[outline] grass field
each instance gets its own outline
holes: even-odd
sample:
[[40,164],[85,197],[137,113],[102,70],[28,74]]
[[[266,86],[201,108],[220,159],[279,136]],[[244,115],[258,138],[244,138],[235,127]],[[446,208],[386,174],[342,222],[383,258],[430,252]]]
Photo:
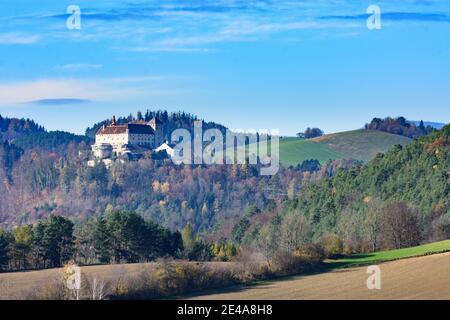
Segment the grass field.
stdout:
[[[411,139],[401,136],[378,131],[362,130],[351,131],[332,134],[309,140],[291,137],[283,138],[280,141],[280,162],[285,166],[296,165],[301,163],[306,160],[315,159],[324,164],[327,160],[339,159],[353,159],[367,162],[374,158],[377,153],[385,152],[392,146],[396,144],[406,145]],[[249,146],[249,154],[257,154],[257,145],[253,144]],[[227,152],[227,154],[232,154],[232,152]]]
[[396,144],[407,145],[412,139],[402,136],[379,131],[365,130],[357,130],[351,131],[327,135],[313,139],[314,142],[323,143],[329,148],[338,153],[344,155],[345,158],[351,158],[367,162],[374,158],[376,154],[381,152],[384,153],[392,146]]
[[374,253],[353,255],[346,258],[334,260],[327,260],[326,263],[332,268],[350,267],[378,263],[389,261],[402,259],[427,255],[438,253],[449,252],[450,250],[450,239],[445,241],[437,242],[420,246],[395,250],[383,251]]

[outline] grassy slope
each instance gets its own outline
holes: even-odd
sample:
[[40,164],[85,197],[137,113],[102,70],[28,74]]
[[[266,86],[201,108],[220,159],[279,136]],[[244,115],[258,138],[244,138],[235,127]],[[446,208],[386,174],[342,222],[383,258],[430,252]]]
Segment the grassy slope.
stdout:
[[350,158],[367,162],[374,158],[377,153],[386,152],[392,145],[399,144],[404,145],[410,142],[411,139],[401,136],[379,131],[363,130],[356,130],[332,134],[309,140],[294,138],[285,138],[280,141],[280,157],[283,165],[295,165],[309,159],[316,159],[323,163],[330,159],[335,159]]
[[[284,138],[280,140],[280,159],[282,164],[286,166],[292,165],[294,166],[301,163],[305,160],[316,159],[323,163],[331,159],[337,159],[350,158],[367,162],[374,158],[375,155],[380,152],[386,152],[393,144],[400,144],[404,145],[412,141],[405,137],[378,131],[359,130],[351,131],[327,135],[319,138],[308,140],[297,138]],[[257,145],[249,145],[249,154],[257,153]]]
[[384,251],[366,254],[356,254],[342,259],[332,260],[327,260],[326,262],[331,268],[350,267],[364,265],[408,258],[421,256],[438,253],[449,252],[450,250],[450,239],[445,241],[437,242],[420,246],[414,247],[395,250]]
[[[287,166],[292,165],[294,166],[301,163],[305,160],[316,159],[323,163],[331,159],[345,158],[342,154],[331,149],[326,144],[298,138],[282,138],[280,141],[280,160],[283,165]],[[255,143],[248,146],[248,154],[258,154],[258,147]],[[226,149],[227,156],[232,157],[233,149]]]
[[323,143],[318,143],[314,141],[302,139],[294,138],[285,138],[280,141],[280,155],[281,163],[287,166],[292,165],[296,165],[306,160],[312,159],[316,159],[322,163],[323,163],[331,159],[335,159],[344,158],[344,155],[338,152],[333,150]]
[[406,145],[412,140],[402,136],[379,131],[365,130],[356,130],[354,131],[350,131],[327,135],[313,139],[313,141],[324,144],[331,149],[338,153],[342,154],[346,158],[351,158],[367,162],[374,158],[377,153],[385,152],[393,145],[397,144]]

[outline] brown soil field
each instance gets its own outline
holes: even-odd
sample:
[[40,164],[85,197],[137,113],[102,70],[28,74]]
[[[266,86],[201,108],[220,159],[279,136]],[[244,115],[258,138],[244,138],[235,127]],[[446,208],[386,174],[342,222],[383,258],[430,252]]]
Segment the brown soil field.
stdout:
[[[250,300],[254,299],[269,300],[284,299],[293,300],[312,299],[310,300],[323,299],[327,300],[338,299],[350,300],[369,299],[450,299],[450,253],[445,253],[384,263],[379,265],[381,270],[381,290],[368,290],[366,284],[368,276],[366,267],[359,267],[344,269],[318,274],[292,277],[280,280],[263,282],[257,285],[245,287],[225,288],[218,291],[210,291],[194,296],[190,296],[190,299]],[[48,270],[20,272],[0,274],[0,299],[23,299],[35,290],[47,285],[61,281],[62,276],[61,269],[52,269]],[[154,268],[155,263],[138,264],[95,266],[81,267],[84,275],[107,281],[114,281],[120,278],[138,276],[142,271]]]
[[331,300],[339,299],[346,300],[369,300],[390,299],[394,300],[425,299],[443,299],[450,300],[450,253],[445,253],[384,263],[379,265],[381,272],[381,290],[371,290],[367,289],[366,281],[370,275],[366,273],[368,267],[360,267],[341,269],[326,273],[297,277],[265,283],[245,288],[235,288],[193,297],[193,299],[244,300],[250,300],[254,299],[263,300]]
[[[62,281],[62,269],[47,269],[49,270],[29,271],[6,273],[0,274],[0,299],[25,299],[29,294],[43,286]],[[144,270],[148,270],[154,267],[154,263],[144,263],[142,264],[132,264],[110,265],[88,266],[81,268],[82,274],[88,277],[94,277],[100,280],[109,281],[114,281],[120,278],[137,276]]]

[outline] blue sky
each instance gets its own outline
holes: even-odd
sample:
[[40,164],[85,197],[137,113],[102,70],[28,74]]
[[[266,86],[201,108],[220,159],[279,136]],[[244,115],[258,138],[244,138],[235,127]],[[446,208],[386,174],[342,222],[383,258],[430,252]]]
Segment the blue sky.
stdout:
[[[32,118],[49,129],[82,133],[87,126],[116,114],[123,115],[146,109],[184,110],[205,119],[222,123],[230,128],[249,129],[280,129],[283,135],[291,135],[310,126],[318,126],[328,132],[356,129],[372,118],[403,115],[409,119],[450,122],[450,1],[405,0],[401,1],[321,0],[317,1],[269,0],[106,1],[78,0],[3,0],[0,6],[0,115]],[[380,6],[382,26],[381,30],[368,30],[366,8],[373,4]],[[81,30],[69,30],[66,25],[68,5],[78,5],[81,10]]]

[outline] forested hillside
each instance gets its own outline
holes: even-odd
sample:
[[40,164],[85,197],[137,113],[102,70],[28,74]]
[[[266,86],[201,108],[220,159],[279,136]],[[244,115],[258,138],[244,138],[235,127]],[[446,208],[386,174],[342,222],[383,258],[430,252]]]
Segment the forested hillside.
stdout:
[[28,134],[40,132],[44,132],[46,130],[37,124],[33,120],[27,119],[5,118],[0,115],[0,141],[10,141],[14,139],[23,135]]
[[307,187],[294,199],[286,201],[283,212],[274,216],[265,224],[251,217],[252,224],[248,222],[244,230],[243,243],[249,243],[271,254],[280,248],[287,248],[291,251],[300,249],[307,243],[321,243],[329,252],[337,254],[352,252],[361,252],[374,251],[386,248],[396,248],[407,247],[430,241],[450,238],[450,124],[443,129],[416,140],[404,147],[397,145],[385,154],[380,154],[367,165],[358,165],[346,170],[339,170],[334,177],[319,181]]
[[[109,170],[101,163],[93,167],[87,166],[89,147],[89,138],[68,133],[43,131],[24,135],[1,145],[0,152],[2,163],[0,170],[0,226],[9,229],[24,223],[31,223],[47,217],[52,214],[62,215],[80,221],[116,210],[132,211],[173,230],[180,230],[188,224],[192,225],[195,231],[209,231],[214,225],[216,238],[229,236],[234,219],[240,217],[250,204],[260,208],[275,207],[288,195],[292,195],[309,182],[333,175],[339,167],[352,165],[353,161],[337,160],[314,166],[314,170],[307,170],[308,165],[281,169],[278,175],[271,177],[261,177],[257,166],[242,165],[228,166],[178,166],[167,160],[146,156],[138,161],[116,162]],[[156,116],[163,121],[167,118],[166,131],[178,127],[191,128],[197,117],[183,113],[148,112],[144,116],[139,112],[136,117],[118,118],[118,123],[139,119],[145,120]],[[223,126],[212,123],[203,123],[203,130],[213,127],[225,130]],[[87,134],[96,132],[101,123],[87,130]]]

